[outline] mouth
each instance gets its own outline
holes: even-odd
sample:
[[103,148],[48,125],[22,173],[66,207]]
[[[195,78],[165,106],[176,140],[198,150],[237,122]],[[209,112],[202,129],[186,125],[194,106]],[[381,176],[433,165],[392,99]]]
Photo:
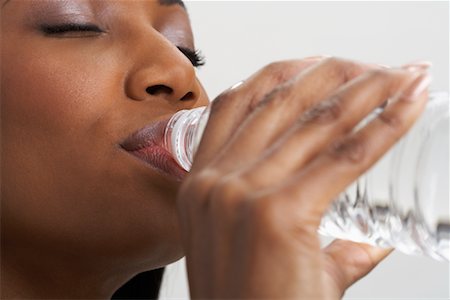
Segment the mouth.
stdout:
[[167,119],[151,123],[133,133],[122,142],[120,144],[121,148],[142,161],[155,170],[166,175],[173,177],[177,180],[180,181],[186,176],[187,172],[181,168],[164,146],[164,137],[165,129],[170,118]]

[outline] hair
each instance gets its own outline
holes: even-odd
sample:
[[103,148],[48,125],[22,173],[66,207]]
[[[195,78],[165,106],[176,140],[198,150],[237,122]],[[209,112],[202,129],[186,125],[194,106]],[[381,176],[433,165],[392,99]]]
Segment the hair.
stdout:
[[161,269],[157,269],[140,273],[132,278],[116,291],[113,295],[111,299],[157,299],[161,285],[162,277],[164,272],[164,268],[159,268]]

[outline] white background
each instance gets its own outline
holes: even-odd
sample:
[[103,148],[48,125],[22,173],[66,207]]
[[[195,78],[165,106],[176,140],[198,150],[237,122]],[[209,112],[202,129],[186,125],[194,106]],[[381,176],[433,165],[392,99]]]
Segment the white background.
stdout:
[[[211,98],[217,96],[220,92],[253,73],[269,62],[283,59],[300,58],[320,54],[326,54],[369,62],[380,63],[396,66],[418,59],[424,59],[432,61],[433,90],[449,90],[449,2],[412,2],[408,1],[400,2],[289,2],[275,1],[269,2],[253,1],[249,2],[239,1],[196,1],[187,3],[198,48],[206,55],[207,64],[199,70],[198,74]],[[408,256],[395,252],[371,273],[348,290],[344,299],[450,299],[450,267],[449,263],[435,261],[429,258]],[[188,293],[184,265],[182,261],[168,267],[166,273],[160,298],[188,298]]]

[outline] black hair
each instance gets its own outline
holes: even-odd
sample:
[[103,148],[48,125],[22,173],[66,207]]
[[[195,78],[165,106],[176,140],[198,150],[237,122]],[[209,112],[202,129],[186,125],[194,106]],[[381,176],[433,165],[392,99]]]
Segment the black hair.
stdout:
[[157,269],[140,273],[132,278],[116,291],[113,295],[111,299],[157,299],[161,285],[162,277],[164,272],[164,268],[159,268],[161,269]]

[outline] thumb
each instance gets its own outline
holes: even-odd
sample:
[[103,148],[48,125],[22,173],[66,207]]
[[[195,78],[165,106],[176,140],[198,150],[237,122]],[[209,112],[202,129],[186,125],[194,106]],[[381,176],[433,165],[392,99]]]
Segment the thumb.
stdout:
[[367,274],[373,269],[389,254],[394,250],[391,248],[380,248],[371,246],[366,244],[336,239],[336,240],[322,250],[324,257],[326,275],[338,289],[336,292],[341,296],[344,294],[345,290]]

